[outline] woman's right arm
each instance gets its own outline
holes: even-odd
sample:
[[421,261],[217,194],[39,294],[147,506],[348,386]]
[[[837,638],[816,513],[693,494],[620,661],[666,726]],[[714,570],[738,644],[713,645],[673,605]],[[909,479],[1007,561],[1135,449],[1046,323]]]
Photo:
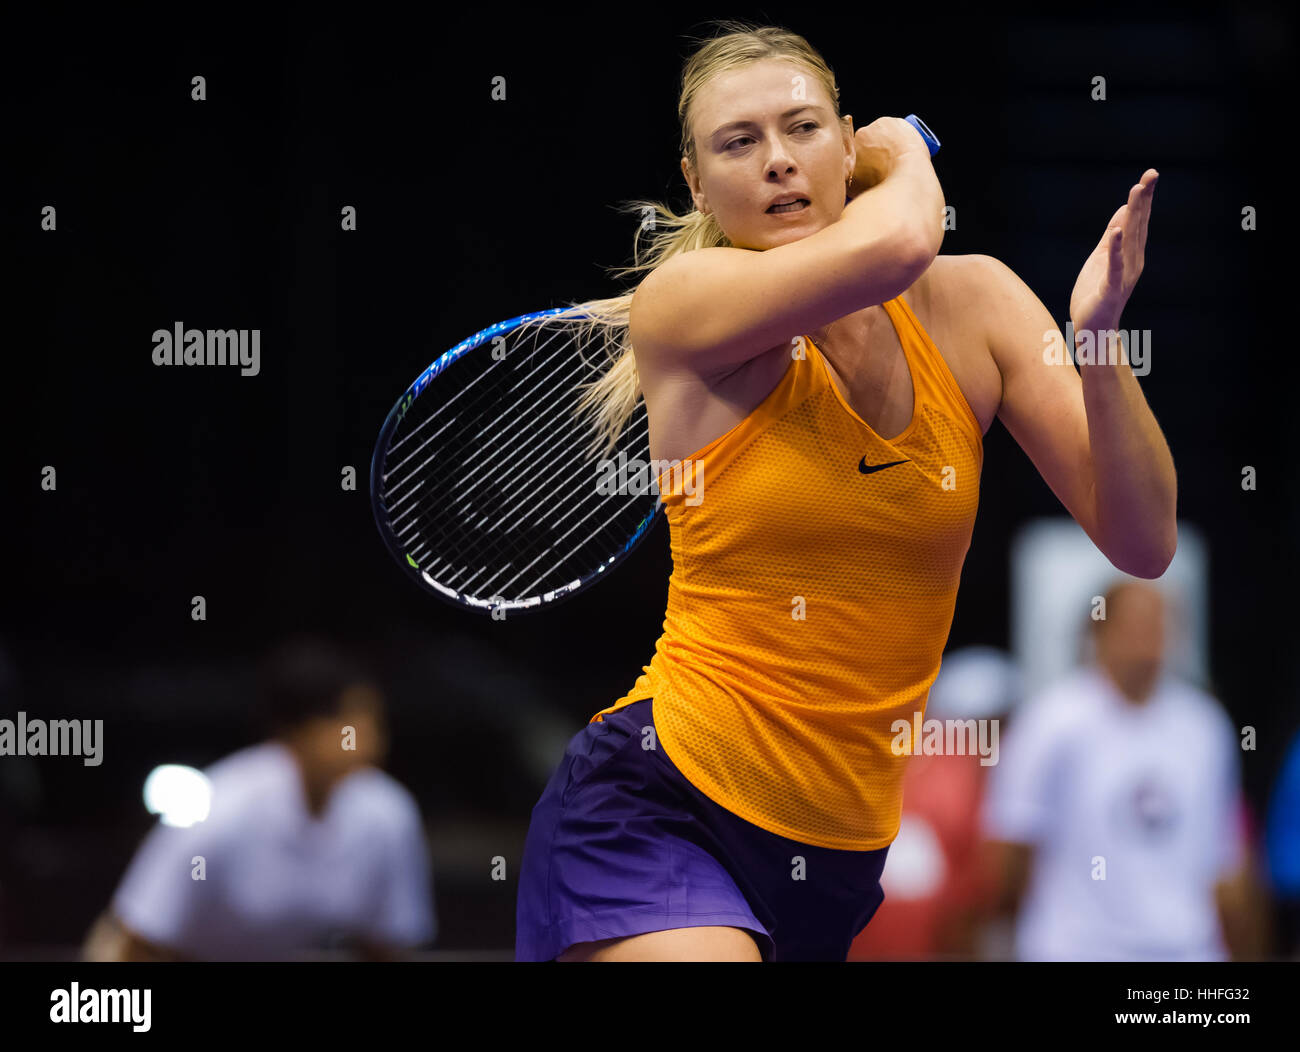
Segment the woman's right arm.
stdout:
[[942,241],[943,194],[920,133],[900,118],[883,118],[856,132],[857,165],[854,178],[875,183],[852,199],[837,221],[807,237],[764,251],[729,248],[704,249],[677,255],[648,275],[636,290],[630,313],[631,338],[639,359],[673,371],[681,367],[701,377],[724,373],[776,346],[854,312],[895,298],[917,281],[933,261]]

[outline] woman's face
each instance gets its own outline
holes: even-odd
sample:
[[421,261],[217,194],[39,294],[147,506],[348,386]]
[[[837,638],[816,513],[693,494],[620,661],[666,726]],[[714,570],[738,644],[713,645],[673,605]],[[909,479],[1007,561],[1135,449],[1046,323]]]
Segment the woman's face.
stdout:
[[[820,82],[802,67],[783,59],[764,59],[745,68],[715,77],[696,95],[690,115],[698,168],[692,168],[684,156],[681,165],[698,209],[712,213],[732,243],[739,248],[763,250],[800,239],[836,221],[845,207],[845,185],[853,170],[854,148],[850,114],[838,122]],[[810,203],[798,211],[780,214],[767,211],[773,197],[793,192]]]

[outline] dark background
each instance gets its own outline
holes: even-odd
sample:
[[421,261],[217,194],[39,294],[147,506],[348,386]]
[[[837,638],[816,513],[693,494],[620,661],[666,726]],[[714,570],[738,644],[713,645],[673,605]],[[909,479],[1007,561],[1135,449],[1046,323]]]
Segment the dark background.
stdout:
[[[942,252],[995,255],[1023,277],[1063,327],[1076,274],[1143,169],[1160,170],[1143,274],[1121,324],[1152,330],[1152,371],[1140,381],[1179,466],[1179,517],[1204,531],[1210,551],[1213,686],[1236,722],[1258,727],[1259,752],[1242,754],[1248,795],[1260,809],[1298,715],[1293,639],[1297,508],[1289,432],[1292,299],[1280,266],[1289,242],[1295,19],[1282,8],[1256,4],[1169,14],[1010,14],[973,4],[964,18],[923,8],[797,4],[762,8],[446,9],[436,21],[404,10],[287,8],[18,13],[7,19],[3,95],[9,187],[2,216],[10,302],[2,380],[4,529],[9,562],[0,581],[0,641],[13,667],[0,717],[105,719],[105,762],[0,757],[0,948],[74,946],[103,905],[151,820],[138,801],[143,776],[158,762],[204,765],[256,739],[250,663],[286,631],[315,628],[357,643],[382,672],[395,730],[390,770],[418,796],[432,834],[442,948],[511,947],[516,872],[529,812],[545,777],[522,759],[527,737],[545,724],[555,764],[566,736],[632,686],[661,628],[670,562],[662,523],[609,582],[543,615],[495,622],[453,609],[414,588],[381,544],[368,504],[372,443],[397,396],[437,354],[494,320],[624,290],[603,269],[629,262],[635,218],[614,211],[618,201],[650,197],[685,208],[675,108],[682,59],[713,17],[778,23],[804,35],[830,62],[856,127],[882,115],[921,114],[944,142],[935,165],[958,220]],[[1025,519],[1064,511],[999,422],[988,431],[981,507],[949,643],[1008,646],[1009,540]],[[154,367],[151,332],[174,324],[262,330],[261,370]],[[509,882],[486,879],[493,854],[510,860]],[[57,233],[39,229],[43,206],[57,207]],[[357,232],[339,229],[344,205],[357,207]],[[192,76],[207,77],[207,101],[190,100]],[[507,77],[507,101],[491,101],[491,78]],[[58,469],[56,492],[39,488],[44,465]],[[190,619],[192,596],[207,598],[207,621]],[[1258,230],[1241,231],[1244,205],[1258,209]],[[1106,76],[1108,101],[1090,100],[1095,75]],[[345,465],[357,468],[357,490],[339,487]],[[1239,484],[1246,464],[1259,472],[1254,493]]]

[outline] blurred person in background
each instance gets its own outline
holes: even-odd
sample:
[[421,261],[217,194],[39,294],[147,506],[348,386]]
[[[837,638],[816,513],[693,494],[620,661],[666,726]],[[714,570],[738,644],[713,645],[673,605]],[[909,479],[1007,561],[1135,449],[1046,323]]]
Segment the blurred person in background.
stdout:
[[387,749],[383,699],[370,674],[324,640],[299,638],[280,647],[264,661],[260,674],[263,710],[271,738],[223,758],[204,771],[210,783],[211,808],[207,818],[185,828],[158,822],[134,856],[106,912],[94,925],[81,954],[86,960],[280,960],[343,947],[366,959],[395,959],[435,937],[431,866],[419,808],[411,793],[379,768]]
[[982,819],[988,841],[984,861],[998,882],[997,910],[1016,914],[1015,954],[1021,960],[1213,960],[1259,958],[1267,949],[1261,897],[1251,864],[1240,781],[1240,737],[1215,698],[1164,673],[1165,600],[1155,586],[1129,579],[1114,584],[1106,594],[1103,617],[1091,622],[1096,660],[1022,705],[1003,740],[1000,759],[990,778]]
[[[979,942],[990,899],[995,892],[981,867],[979,809],[991,764],[983,763],[977,750],[961,753],[921,754],[910,757],[904,778],[902,824],[891,847],[881,881],[886,897],[871,922],[853,941],[847,960],[973,959],[982,956]],[[925,720],[988,720],[1001,726],[1020,696],[1019,670],[1008,653],[976,645],[946,654],[924,710]]]

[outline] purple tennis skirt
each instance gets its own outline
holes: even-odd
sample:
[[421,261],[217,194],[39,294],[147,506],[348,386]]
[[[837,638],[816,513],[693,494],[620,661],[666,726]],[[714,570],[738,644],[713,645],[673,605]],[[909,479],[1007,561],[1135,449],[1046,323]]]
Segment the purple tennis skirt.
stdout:
[[517,907],[516,961],[552,961],[572,944],[682,927],[731,925],[747,930],[758,943],[763,961],[844,961],[855,936],[864,929],[885,897],[879,881],[889,847],[868,851],[837,850],[805,844],[762,829],[714,802],[687,780],[668,755],[657,735],[642,734],[653,722],[652,699],[644,699],[588,724],[570,739],[563,758],[533,810],[521,865]]

